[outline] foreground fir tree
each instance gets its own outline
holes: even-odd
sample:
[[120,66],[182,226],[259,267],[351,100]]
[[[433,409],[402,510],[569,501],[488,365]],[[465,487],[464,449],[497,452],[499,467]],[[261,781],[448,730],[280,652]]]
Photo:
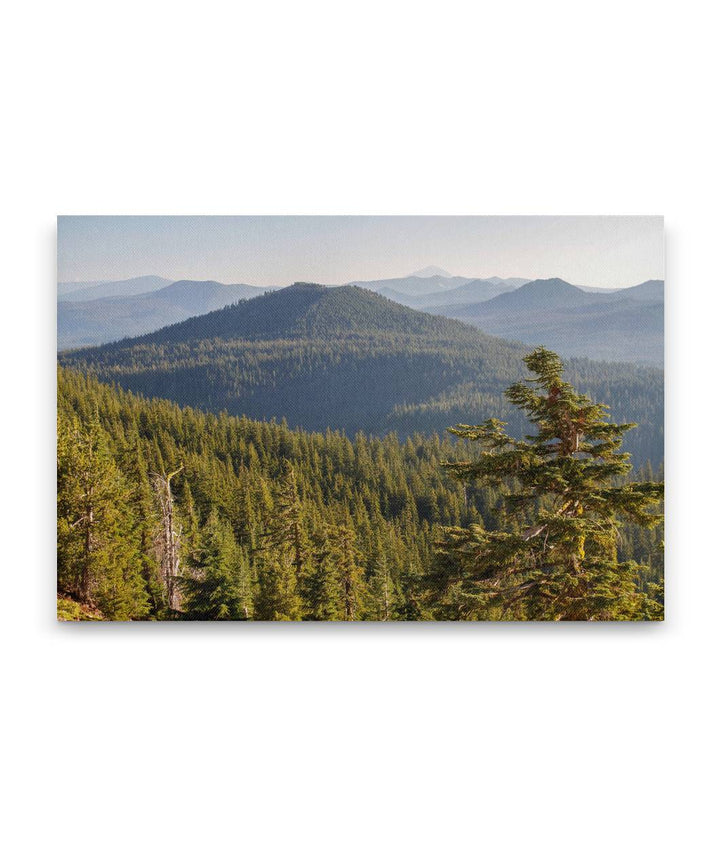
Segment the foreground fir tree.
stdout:
[[655,511],[664,491],[661,482],[625,483],[624,479],[631,469],[628,454],[619,452],[624,434],[635,425],[609,423],[606,406],[594,403],[563,380],[563,364],[557,355],[541,347],[523,359],[533,377],[506,390],[508,400],[523,410],[536,432],[519,441],[507,435],[503,423],[493,418],[478,426],[460,425],[451,430],[456,436],[481,443],[484,449],[476,461],[443,464],[459,481],[502,489],[498,530],[489,532],[481,524],[448,529],[437,553],[433,579],[435,594],[443,593],[438,617],[468,619],[593,620],[661,619],[662,605],[638,587],[642,568],[633,561],[618,562],[616,547],[621,520],[650,529],[662,519]]

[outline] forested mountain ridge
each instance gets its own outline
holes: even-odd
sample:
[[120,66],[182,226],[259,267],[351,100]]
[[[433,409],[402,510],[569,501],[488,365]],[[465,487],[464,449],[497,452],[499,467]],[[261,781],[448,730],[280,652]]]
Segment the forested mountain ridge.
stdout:
[[[474,279],[450,275],[440,269],[430,268],[407,277],[348,283],[374,292],[404,306],[462,320],[493,334],[533,344],[543,340],[564,354],[661,364],[662,336],[658,326],[658,306],[664,299],[664,282],[656,280],[613,291],[573,286],[559,279],[529,281],[519,277]],[[228,285],[213,281],[170,281],[153,275],[128,280],[58,284],[58,350],[103,344],[149,332],[278,288],[264,288],[242,284]],[[628,326],[638,326],[642,338],[632,342],[623,341]],[[606,335],[599,335],[589,316],[601,314]],[[569,308],[588,308],[588,317],[567,314]],[[601,305],[630,300],[632,304],[601,310]],[[647,318],[642,316],[641,305],[648,306]],[[508,300],[494,300],[507,294]]]
[[390,333],[475,341],[479,336],[471,325],[412,310],[371,291],[352,285],[333,287],[299,282],[281,290],[265,294],[259,299],[243,299],[233,305],[168,326],[130,341],[97,349],[99,351],[137,344],[162,344],[210,339],[279,340]]
[[[503,390],[523,373],[523,347],[489,336],[466,324],[412,310],[355,286],[328,288],[311,284],[297,285],[176,324],[139,338],[59,355],[61,363],[146,395],[167,397],[181,404],[261,419],[286,418],[290,425],[312,430],[331,428],[380,434],[395,430],[403,436],[442,430],[457,421],[481,422],[490,415],[508,419],[511,429],[522,432],[524,423],[503,399]],[[575,360],[568,364],[568,377],[589,395],[610,405],[617,419],[638,422],[640,427],[629,435],[626,447],[638,462],[662,462],[662,372],[647,368]]]
[[[472,446],[447,436],[414,436],[402,443],[392,434],[382,439],[359,435],[352,440],[338,432],[311,433],[291,430],[285,425],[204,413],[160,400],[148,400],[62,368],[58,372],[58,592],[62,597],[60,617],[120,620],[170,618],[216,619],[395,620],[465,617],[446,606],[440,611],[421,594],[441,527],[482,523],[495,529],[497,491],[459,484],[441,465],[442,461],[475,460]],[[650,568],[640,582],[641,587],[662,579],[661,533],[628,527],[620,531],[618,558],[649,562]],[[177,560],[178,609],[171,609],[164,591],[163,562],[169,549]],[[175,534],[163,535],[169,492]],[[645,467],[642,477],[657,477]]]

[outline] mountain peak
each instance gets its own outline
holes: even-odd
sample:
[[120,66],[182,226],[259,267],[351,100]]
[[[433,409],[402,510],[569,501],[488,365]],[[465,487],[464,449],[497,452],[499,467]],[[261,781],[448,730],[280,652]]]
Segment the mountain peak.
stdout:
[[286,288],[232,304],[206,314],[196,316],[133,340],[126,340],[126,345],[141,341],[147,343],[194,342],[205,339],[216,339],[258,341],[312,339],[326,341],[333,338],[396,335],[418,335],[462,341],[478,341],[478,331],[457,321],[423,313],[401,305],[371,291],[352,285],[329,287],[314,283],[297,282]]
[[613,296],[623,298],[628,297],[636,300],[647,301],[664,301],[664,280],[648,280],[632,287],[615,291]]
[[327,286],[317,283],[300,281],[296,281],[285,289],[286,292],[321,292],[327,289]]
[[482,313],[512,310],[522,312],[526,311],[547,310],[551,307],[558,307],[582,304],[592,300],[592,296],[579,288],[559,278],[533,280],[513,290],[500,295],[482,305]]
[[556,277],[543,279],[537,279],[527,283],[524,287],[532,286],[536,288],[539,287],[555,289],[561,289],[576,288],[572,285],[563,279]]
[[412,277],[425,278],[438,276],[449,278],[453,275],[443,269],[436,266],[428,266],[409,275]]

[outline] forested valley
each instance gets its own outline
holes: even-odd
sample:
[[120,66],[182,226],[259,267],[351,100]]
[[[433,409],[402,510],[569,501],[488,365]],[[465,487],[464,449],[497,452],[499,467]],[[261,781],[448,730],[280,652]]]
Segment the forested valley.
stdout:
[[[644,508],[659,499],[663,465],[640,464],[633,472],[617,452],[624,430],[601,426],[597,412],[552,375],[545,400],[564,407],[558,419],[573,414],[576,448],[582,452],[577,425],[600,445],[597,460],[571,450],[562,458],[546,447],[522,442],[510,452],[494,423],[482,430],[375,435],[291,429],[286,423],[211,413],[131,392],[63,366],[58,371],[58,617],[88,620],[253,620],[366,621],[550,618],[658,618],[662,612],[662,530]],[[532,499],[533,491],[558,491],[563,484],[562,496],[583,497],[556,509]],[[547,569],[577,567],[570,597],[583,611],[550,606],[569,596],[566,580]],[[496,447],[495,470],[481,472],[484,459],[477,439]],[[503,505],[503,476],[513,454],[510,484],[517,494]],[[512,586],[528,597],[503,596],[510,571]],[[615,525],[616,509],[629,514],[630,524]],[[492,555],[492,565],[478,573],[480,555]],[[539,405],[517,393],[515,406]],[[539,518],[538,537],[524,531]],[[640,479],[640,489],[626,486]]]

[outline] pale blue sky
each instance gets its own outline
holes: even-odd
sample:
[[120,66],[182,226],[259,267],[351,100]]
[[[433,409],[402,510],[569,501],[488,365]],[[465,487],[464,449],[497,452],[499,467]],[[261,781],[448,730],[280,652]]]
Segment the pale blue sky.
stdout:
[[121,279],[150,274],[174,279],[211,279],[265,286],[284,286],[300,279],[328,284],[403,276],[432,264],[459,276],[545,278],[557,276],[575,284],[602,287],[627,287],[646,280],[664,278],[663,222],[661,217],[627,216],[509,216],[447,217],[425,216],[276,216],[64,216],[58,218],[58,281]]

